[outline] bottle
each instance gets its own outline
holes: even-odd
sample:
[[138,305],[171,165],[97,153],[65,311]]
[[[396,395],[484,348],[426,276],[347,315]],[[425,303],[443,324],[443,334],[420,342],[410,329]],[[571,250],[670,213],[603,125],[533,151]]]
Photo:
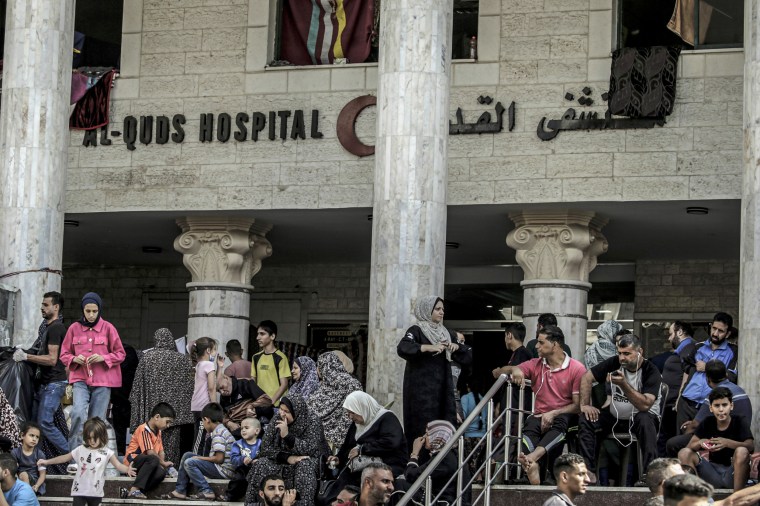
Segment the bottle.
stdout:
[[472,36],[469,43],[469,58],[475,60],[477,60],[477,38],[476,36]]

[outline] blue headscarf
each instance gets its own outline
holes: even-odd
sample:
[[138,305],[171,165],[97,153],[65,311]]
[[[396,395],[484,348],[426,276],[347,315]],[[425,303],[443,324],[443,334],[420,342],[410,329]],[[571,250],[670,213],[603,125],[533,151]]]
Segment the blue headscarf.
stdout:
[[298,365],[301,371],[300,378],[290,386],[289,395],[296,395],[308,400],[311,395],[319,386],[319,380],[316,365],[310,357],[306,356],[298,356],[295,361]]
[[79,323],[86,327],[92,328],[98,323],[101,317],[102,311],[102,301],[100,297],[97,293],[93,292],[87,292],[82,299],[81,305],[82,311],[87,304],[93,304],[97,305],[98,309],[98,315],[94,322],[89,322],[86,318],[83,313]]

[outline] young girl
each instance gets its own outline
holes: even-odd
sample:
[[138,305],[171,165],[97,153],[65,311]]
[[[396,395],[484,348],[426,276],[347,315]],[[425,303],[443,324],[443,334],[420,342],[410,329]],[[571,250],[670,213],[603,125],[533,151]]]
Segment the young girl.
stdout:
[[44,458],[44,454],[38,446],[41,435],[41,429],[36,423],[28,422],[23,425],[21,430],[22,442],[22,447],[14,448],[11,452],[18,464],[18,476],[20,480],[29,484],[38,495],[45,495],[45,490],[46,469],[43,465],[38,467],[38,461]]
[[107,427],[104,421],[97,417],[86,420],[83,429],[83,438],[84,444],[77,447],[71,452],[48,460],[42,459],[38,460],[38,466],[45,466],[65,463],[74,460],[78,467],[73,481],[71,493],[74,506],[98,506],[101,502],[104,492],[105,470],[109,462],[120,472],[131,477],[135,476],[135,470],[122,464],[111,449],[107,448],[108,438]]
[[[216,390],[215,358],[217,347],[216,341],[208,337],[202,337],[190,344],[191,354],[195,354],[197,358],[194,387],[194,391],[191,402],[191,410],[195,418],[195,425],[194,429],[195,441],[193,447],[193,452],[200,455],[202,452],[206,434],[202,427],[201,418],[201,411],[208,403],[217,401]],[[223,357],[219,357],[222,361],[223,367]]]

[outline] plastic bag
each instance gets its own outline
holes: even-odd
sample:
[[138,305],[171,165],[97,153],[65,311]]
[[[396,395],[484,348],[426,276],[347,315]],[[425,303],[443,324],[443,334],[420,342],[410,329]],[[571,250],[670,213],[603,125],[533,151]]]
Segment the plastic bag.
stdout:
[[15,349],[10,347],[2,347],[0,350],[0,385],[8,401],[13,408],[20,426],[22,424],[31,419],[33,401],[34,397],[34,370],[30,365],[25,362],[15,362],[12,357]]

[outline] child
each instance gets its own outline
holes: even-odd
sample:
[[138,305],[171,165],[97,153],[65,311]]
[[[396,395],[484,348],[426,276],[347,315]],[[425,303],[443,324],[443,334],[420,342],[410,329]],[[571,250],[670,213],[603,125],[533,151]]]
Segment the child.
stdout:
[[74,506],[99,506],[104,495],[105,470],[108,463],[112,464],[118,471],[131,477],[136,476],[133,467],[128,467],[119,462],[113,451],[107,448],[108,436],[106,423],[98,417],[94,417],[85,422],[82,433],[84,444],[77,447],[69,453],[50,459],[42,459],[38,460],[38,466],[45,466],[66,463],[72,460],[78,465],[74,478],[71,491]]
[[190,452],[184,454],[180,463],[178,476],[175,490],[162,496],[161,499],[169,500],[186,499],[190,480],[199,491],[191,498],[201,500],[215,500],[215,494],[205,478],[230,479],[234,474],[235,469],[230,460],[234,439],[223,423],[224,411],[219,403],[209,403],[202,409],[201,416],[204,430],[210,434],[211,440],[210,456],[199,456]]
[[231,480],[222,500],[230,502],[240,500],[246,492],[248,484],[247,479],[248,474],[260,448],[261,442],[259,438],[261,430],[261,424],[258,419],[249,417],[242,420],[240,430],[242,438],[234,443],[230,458],[232,466],[235,468],[235,474]]
[[[696,470],[698,476],[717,488],[732,488],[737,491],[745,487],[750,473],[749,467],[750,455],[754,450],[754,441],[750,426],[750,421],[740,416],[734,416],[730,414],[733,409],[732,392],[726,387],[716,387],[708,396],[710,410],[713,416],[708,416],[698,426],[687,447],[680,450],[678,456],[682,466],[688,466]],[[709,461],[701,457],[698,452],[705,450],[709,451]]]
[[171,461],[166,461],[162,440],[162,432],[168,428],[176,417],[176,413],[172,406],[162,401],[151,410],[149,421],[139,426],[133,435],[125,453],[124,464],[131,465],[135,468],[137,476],[130,490],[124,494],[125,498],[147,499],[145,492],[154,488],[163,481],[166,475],[166,469],[174,465]]
[[32,422],[26,422],[22,427],[21,431],[22,441],[22,447],[14,448],[11,452],[18,464],[18,479],[29,484],[37,495],[44,495],[45,491],[46,467],[42,466],[38,467],[38,461],[44,458],[44,454],[38,446],[40,440],[41,430],[37,424]]
[[216,378],[215,367],[216,341],[208,337],[201,337],[189,345],[191,351],[197,358],[194,387],[194,392],[191,401],[191,410],[195,418],[193,453],[201,454],[202,452],[206,435],[201,426],[201,410],[208,404],[216,401]]

